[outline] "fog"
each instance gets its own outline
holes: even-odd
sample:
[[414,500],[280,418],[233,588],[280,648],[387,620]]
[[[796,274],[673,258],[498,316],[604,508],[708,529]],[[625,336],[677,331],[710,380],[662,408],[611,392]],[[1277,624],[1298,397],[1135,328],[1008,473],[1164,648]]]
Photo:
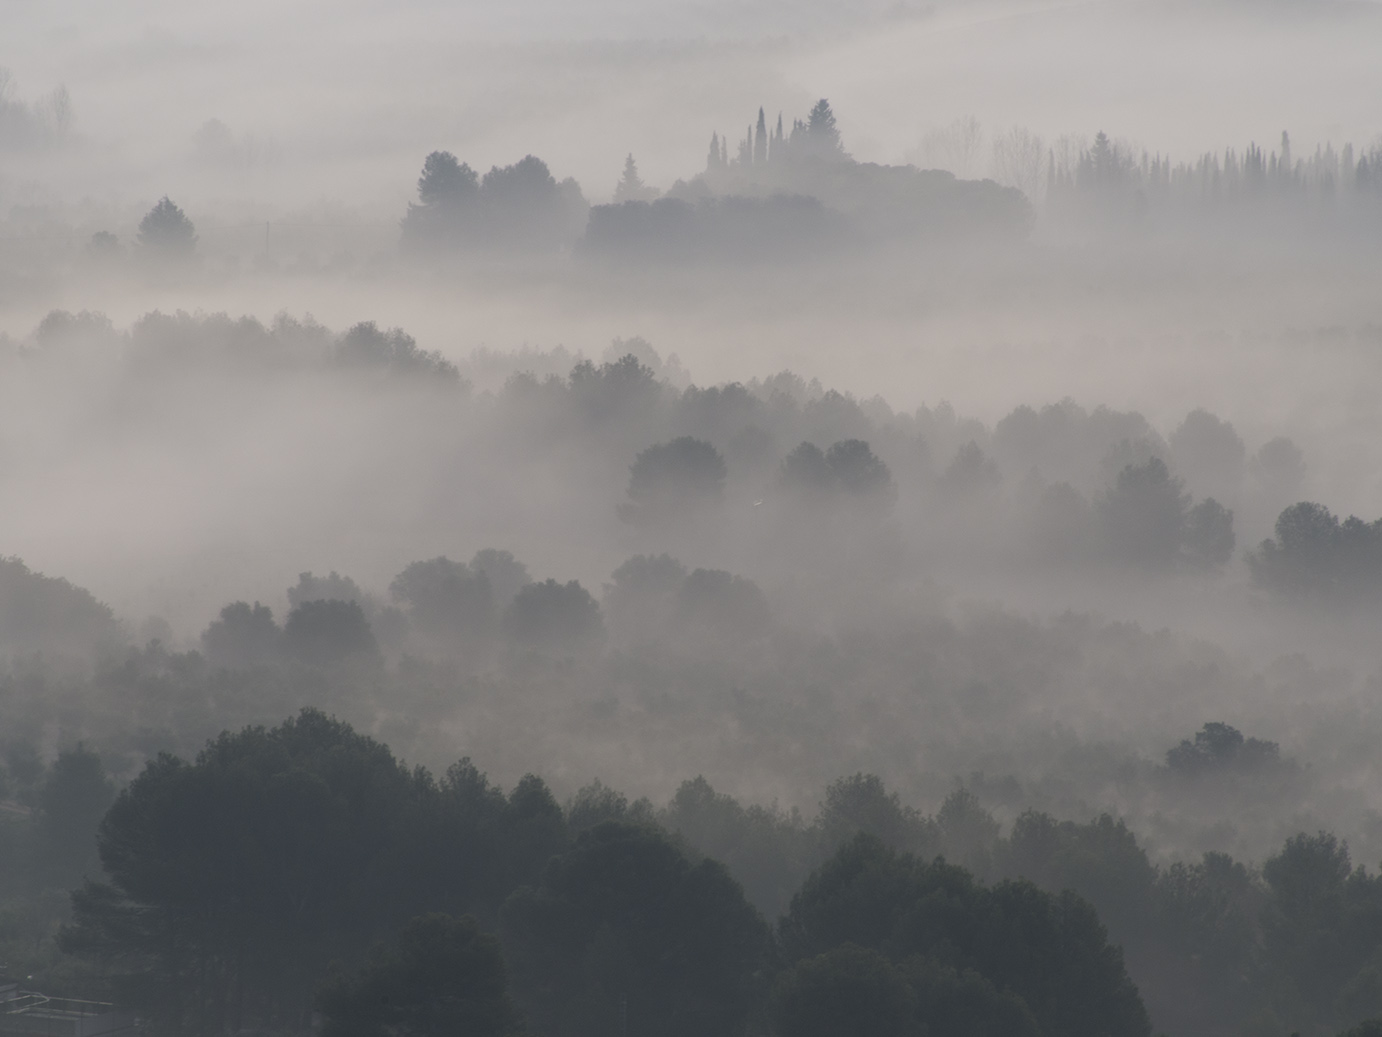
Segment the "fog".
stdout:
[[[1376,863],[1381,858],[1382,357],[1382,104],[1373,82],[1382,15],[1376,2],[823,3],[252,3],[229,6],[17,0],[6,7],[0,42],[0,843],[0,957],[49,994],[117,1002],[158,1033],[434,1032],[351,1028],[422,945],[499,963],[493,1034],[734,1033],[807,1037],[817,1015],[877,1033],[1335,1034],[1382,1014]],[[923,944],[825,924],[829,878],[858,867],[999,902],[1017,879],[1084,897],[1114,996],[1014,972],[930,919]],[[633,936],[561,965],[552,905],[620,872],[606,852],[723,870],[726,901],[691,910],[746,956],[728,986],[664,995],[728,1013],[714,1019],[639,1001]],[[281,872],[358,884],[327,908],[293,886],[295,929],[183,933],[223,978],[190,980],[153,921],[137,940],[118,918],[154,917],[184,875],[211,873],[243,825],[299,854]],[[809,1000],[869,974],[869,1006],[892,990],[906,1024]],[[376,798],[329,831],[311,826],[368,785]],[[349,879],[355,837],[392,855]],[[280,974],[227,960],[286,947]],[[260,903],[232,880],[205,903]],[[141,853],[180,862],[140,880]],[[1088,1002],[1078,1024],[1049,1007]]]

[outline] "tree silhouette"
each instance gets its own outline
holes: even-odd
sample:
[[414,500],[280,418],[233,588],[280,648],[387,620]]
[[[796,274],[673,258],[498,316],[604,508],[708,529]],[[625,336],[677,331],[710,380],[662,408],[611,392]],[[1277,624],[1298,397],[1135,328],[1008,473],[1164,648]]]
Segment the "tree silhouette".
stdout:
[[833,111],[826,99],[821,99],[811,108],[806,125],[806,132],[812,153],[820,157],[829,158],[844,158],[845,154]]
[[[814,872],[798,892],[780,926],[784,951],[794,961],[815,957],[848,943],[878,951],[896,965],[906,966],[910,958],[931,959],[930,969],[973,971],[994,989],[1020,997],[1036,1019],[1040,1032],[1083,1037],[1150,1037],[1150,1023],[1139,993],[1127,974],[1120,949],[1111,945],[1093,907],[1068,890],[1055,897],[1022,880],[984,887],[967,872],[940,859],[928,863],[890,849],[872,837],[860,834]],[[986,1032],[967,1028],[938,1028],[938,1032]]]
[[579,835],[574,848],[550,862],[539,888],[520,889],[505,903],[502,918],[505,949],[521,1004],[547,1037],[597,1037],[621,1033],[681,1037],[742,1033],[753,1009],[770,945],[769,929],[721,863],[703,858],[694,860],[656,828],[606,821]]
[[613,198],[615,204],[632,201],[649,201],[657,196],[657,191],[648,187],[640,177],[633,154],[629,154],[626,159],[622,176],[616,187]]
[[598,604],[578,581],[561,584],[552,578],[540,583],[531,583],[520,589],[504,615],[503,629],[512,641],[525,647],[562,652],[577,651],[596,647],[604,638],[604,626]]
[[631,521],[642,522],[673,518],[718,502],[722,495],[727,472],[723,458],[709,442],[684,436],[663,444],[656,445],[640,452],[631,468],[627,493],[630,503],[621,510],[621,516]]
[[1182,492],[1183,483],[1171,475],[1166,465],[1160,458],[1153,457],[1141,465],[1126,465],[1119,474],[1115,485],[1101,502],[1100,511],[1109,543],[1118,559],[1151,567],[1169,567],[1176,561],[1181,544],[1190,497]]
[[184,257],[193,254],[197,241],[194,225],[181,209],[165,195],[141,220],[138,231],[138,241],[149,253],[167,257]]
[[474,198],[478,189],[478,176],[468,165],[459,163],[455,156],[445,150],[430,153],[425,159],[422,173],[417,184],[419,199],[423,206],[454,206]]
[[283,633],[274,620],[272,610],[256,601],[253,606],[241,601],[227,605],[222,609],[218,619],[212,622],[201,637],[202,650],[208,661],[215,665],[233,668],[242,668],[265,664],[276,658]]
[[377,642],[362,609],[356,601],[322,600],[303,602],[291,611],[284,627],[283,645],[291,657],[310,665],[325,666],[353,658],[360,659],[378,658],[379,652]]

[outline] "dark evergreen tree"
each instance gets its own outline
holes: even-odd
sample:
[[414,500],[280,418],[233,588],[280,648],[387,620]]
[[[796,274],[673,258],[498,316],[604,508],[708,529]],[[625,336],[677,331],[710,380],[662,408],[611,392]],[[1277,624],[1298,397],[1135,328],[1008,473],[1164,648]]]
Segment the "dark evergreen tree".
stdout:
[[805,127],[811,153],[819,157],[835,159],[846,157],[834,114],[827,100],[822,98],[812,108]]
[[938,860],[931,865],[889,849],[875,839],[861,834],[812,874],[795,898],[781,928],[784,950],[793,961],[814,957],[849,943],[880,952],[897,966],[916,956],[960,975],[971,970],[998,991],[1010,992],[1026,1004],[1042,1032],[1084,1037],[1150,1037],[1150,1023],[1136,988],[1127,975],[1120,950],[1111,945],[1092,907],[1070,891],[1052,897],[1028,882],[1003,882],[991,888],[978,884],[966,871]]
[[194,225],[181,209],[165,195],[141,220],[138,231],[138,241],[148,254],[166,258],[185,258],[194,252],[197,241]]
[[760,998],[770,942],[769,929],[722,866],[711,860],[693,861],[655,828],[605,822],[581,834],[571,850],[551,861],[539,887],[518,890],[504,906],[502,932],[518,1001],[539,1031],[551,1037],[600,1037],[612,1033],[646,1034],[650,1037],[694,1037],[741,1032]]
[[478,176],[467,164],[462,164],[450,152],[438,151],[427,155],[417,186],[419,201],[423,206],[436,207],[458,206],[474,198],[478,189]]

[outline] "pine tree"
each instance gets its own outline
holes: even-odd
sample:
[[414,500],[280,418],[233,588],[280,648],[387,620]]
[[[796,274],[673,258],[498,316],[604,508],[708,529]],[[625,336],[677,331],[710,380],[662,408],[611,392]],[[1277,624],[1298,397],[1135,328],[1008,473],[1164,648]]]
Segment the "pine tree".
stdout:
[[139,225],[138,242],[148,254],[171,257],[191,255],[195,249],[197,238],[193,224],[183,211],[165,195],[143,218]]
[[834,115],[827,100],[822,98],[812,109],[809,115],[806,130],[813,154],[829,158],[844,158],[844,152]]
[[716,132],[712,134],[707,160],[706,171],[710,172],[719,168],[722,163],[722,156],[721,145],[718,133]]
[[768,152],[768,135],[764,110],[761,106],[758,113],[753,153],[754,164],[761,164],[767,162]]
[[626,159],[623,174],[614,192],[614,199],[615,204],[632,201],[644,201],[649,200],[650,191],[639,175],[634,157],[630,153]]

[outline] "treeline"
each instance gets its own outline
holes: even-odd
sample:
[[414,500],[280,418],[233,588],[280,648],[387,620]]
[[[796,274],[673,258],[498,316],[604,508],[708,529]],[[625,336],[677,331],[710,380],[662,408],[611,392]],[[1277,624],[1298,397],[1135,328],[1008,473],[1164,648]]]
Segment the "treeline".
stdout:
[[885,240],[936,242],[972,237],[1014,238],[1026,232],[1031,210],[1019,192],[988,182],[960,182],[947,173],[856,162],[845,152],[831,107],[824,98],[786,134],[779,115],[775,131],[768,130],[763,109],[733,158],[718,134],[713,136],[706,171],[672,186],[663,197],[642,182],[631,154],[611,205],[586,206],[572,180],[558,186],[541,161],[530,155],[515,166],[494,169],[482,179],[447,151],[427,155],[418,185],[419,203],[411,205],[402,225],[404,250],[431,253],[480,249],[545,250],[566,246],[587,257],[617,261],[797,261],[822,258]]
[[1120,198],[1155,211],[1194,213],[1241,208],[1258,203],[1251,211],[1259,217],[1273,209],[1290,215],[1305,209],[1322,213],[1374,211],[1382,197],[1382,145],[1359,149],[1349,142],[1338,150],[1328,143],[1303,156],[1295,154],[1288,132],[1282,132],[1278,148],[1267,150],[1252,142],[1240,152],[1230,146],[1221,153],[1207,153],[1190,162],[1173,163],[1169,157],[1152,155],[1111,139],[1101,130],[1088,147],[1064,145],[1060,158],[1051,149],[1046,189],[1048,203],[1057,211],[1097,199],[1106,203]]
[[503,252],[551,251],[570,244],[584,228],[589,207],[578,184],[570,177],[558,183],[543,161],[531,155],[508,167],[494,167],[482,177],[447,151],[427,155],[417,186],[419,203],[411,204],[402,224],[402,245],[408,251],[432,251],[451,248],[475,248]]
[[1374,607],[1382,603],[1382,519],[1369,522],[1352,515],[1342,521],[1322,504],[1302,501],[1284,510],[1275,522],[1275,537],[1263,541],[1247,558],[1254,581],[1277,594],[1305,603],[1349,607]]
[[0,66],[0,152],[25,150],[54,144],[66,137],[72,129],[74,114],[73,102],[66,86],[59,86],[32,102],[24,100],[16,91],[11,69]]
[[[493,229],[506,222],[481,219],[483,188],[472,171],[444,151],[427,156],[416,204],[404,220],[404,245],[416,251],[543,242],[543,247],[570,246],[587,256],[619,261],[800,261],[886,241],[943,243],[979,239],[1011,240],[1028,232],[1036,204],[1057,223],[1094,219],[1123,227],[1149,219],[1197,224],[1209,213],[1244,219],[1258,232],[1305,216],[1321,226],[1350,231],[1349,220],[1375,210],[1382,195],[1382,148],[1322,145],[1309,155],[1296,155],[1287,132],[1272,151],[1254,144],[1177,163],[1097,132],[1093,139],[1067,135],[1053,142],[1020,126],[987,141],[977,119],[961,119],[927,134],[905,167],[856,162],[845,150],[833,111],[824,99],[787,131],[780,113],[771,127],[762,108],[732,152],[727,138],[713,133],[705,170],[660,192],[644,183],[630,154],[612,203],[580,210],[580,220],[559,218],[550,204],[531,194],[533,218],[547,228],[545,234]],[[542,163],[530,156],[522,162],[541,172],[546,198],[556,188]],[[495,169],[484,180],[507,172]]]
[[458,369],[437,352],[419,349],[414,338],[399,329],[380,330],[374,322],[361,322],[345,332],[336,334],[308,317],[301,320],[281,314],[268,326],[252,317],[233,319],[224,314],[147,313],[124,332],[117,331],[104,313],[53,311],[38,325],[27,344],[17,345],[0,335],[0,358],[28,360],[97,359],[104,368],[116,360],[134,375],[153,375],[192,370],[217,369],[262,373],[316,370],[415,376],[460,386]]
[[[431,1018],[490,1034],[591,1035],[617,1028],[687,1036],[709,1030],[824,1037],[849,1020],[863,1033],[1112,1034],[1188,1033],[1332,1033],[1382,1011],[1371,963],[1382,948],[1381,878],[1353,865],[1346,846],[1327,833],[1295,835],[1256,869],[1222,854],[1158,867],[1123,823],[1105,815],[1083,824],[1028,810],[1004,827],[972,792],[957,788],[932,817],[913,809],[871,774],[833,781],[814,819],[737,801],[696,777],[660,808],[593,782],[561,806],[541,779],[529,774],[506,793],[464,759],[438,777],[401,763],[385,746],[312,709],[281,725],[220,734],[192,760],[160,755],[116,798],[97,757],[80,748],[63,755],[44,778],[11,749],[7,773],[30,776],[15,792],[35,804],[32,816],[5,815],[0,833],[32,842],[34,856],[7,854],[3,878],[10,897],[32,888],[48,853],[53,863],[43,889],[87,872],[58,941],[67,958],[53,958],[49,927],[24,951],[12,912],[3,916],[9,945],[50,989],[117,997],[147,1014],[157,1032],[206,1033],[257,1027],[299,1032],[318,1009],[327,1034],[382,1034]],[[1216,723],[1167,753],[1167,769],[1191,781],[1207,766],[1281,766],[1274,748]]]
[[1092,138],[1073,133],[1050,139],[1019,125],[990,135],[972,115],[928,131],[909,159],[923,168],[934,166],[967,178],[988,175],[1019,190],[1056,220],[1093,216],[1117,219],[1122,224],[1145,217],[1203,219],[1205,215],[1242,213],[1257,219],[1260,227],[1271,227],[1273,214],[1293,220],[1302,214],[1358,216],[1375,210],[1382,191],[1382,145],[1322,144],[1306,154],[1298,153],[1286,131],[1274,148],[1256,143],[1205,153],[1190,161],[1178,161],[1099,131]]
[[[606,512],[678,544],[689,530],[748,543],[766,523],[745,523],[745,507],[799,534],[742,554],[761,567],[751,574],[771,584],[789,554],[818,545],[826,531],[859,540],[886,525],[892,544],[932,544],[956,565],[986,558],[1017,567],[1078,570],[1114,565],[1166,572],[1215,572],[1242,555],[1238,529],[1266,529],[1279,516],[1277,540],[1248,554],[1254,574],[1264,585],[1299,593],[1368,597],[1377,579],[1377,535],[1358,519],[1339,523],[1316,505],[1287,508],[1303,497],[1308,474],[1303,453],[1290,439],[1275,436],[1252,451],[1229,422],[1198,408],[1165,437],[1139,413],[1082,407],[1069,400],[1039,408],[1022,405],[991,426],[958,415],[946,404],[897,412],[879,397],[860,401],[783,372],[769,378],[708,387],[672,383],[685,375],[640,339],[624,342],[601,363],[531,351],[510,361],[477,356],[459,364],[418,346],[406,332],[363,322],[342,333],[280,314],[268,327],[248,317],[150,313],[120,333],[100,314],[53,312],[24,343],[5,342],[10,363],[34,367],[81,358],[113,370],[112,392],[138,379],[214,369],[275,378],[314,372],[386,376],[392,385],[442,388],[430,407],[440,422],[482,427],[509,464],[533,465],[553,443],[576,448],[589,485],[611,487]],[[534,374],[570,363],[568,374]],[[438,425],[438,449],[452,433]],[[472,377],[495,387],[476,393]]]

